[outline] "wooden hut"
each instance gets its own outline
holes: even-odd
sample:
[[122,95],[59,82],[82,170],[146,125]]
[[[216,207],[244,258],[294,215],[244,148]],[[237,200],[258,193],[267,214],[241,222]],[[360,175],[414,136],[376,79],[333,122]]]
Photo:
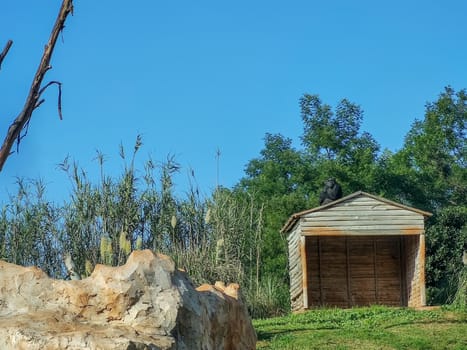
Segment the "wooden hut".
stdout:
[[281,230],[287,237],[289,257],[290,292],[292,312],[322,306],[348,307],[375,304],[417,307],[425,305],[425,250],[424,219],[432,214],[363,192],[360,191],[319,207],[293,214]]

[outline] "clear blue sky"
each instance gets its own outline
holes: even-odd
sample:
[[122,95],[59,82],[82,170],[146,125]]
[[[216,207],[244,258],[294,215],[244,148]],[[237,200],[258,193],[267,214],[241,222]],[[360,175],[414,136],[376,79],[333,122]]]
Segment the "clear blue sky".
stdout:
[[[293,139],[295,146],[299,148],[302,128],[297,101],[303,93],[319,94],[324,102],[334,106],[343,97],[360,105],[365,112],[363,130],[371,133],[383,148],[397,150],[415,118],[423,118],[425,102],[436,100],[447,84],[457,90],[467,88],[467,2],[462,0],[431,1],[230,1],[91,1],[75,0],[74,16],[69,18],[52,60],[53,69],[47,74],[45,81],[58,80],[63,83],[63,122],[58,119],[56,90],[53,86],[45,95],[47,101],[34,113],[27,136],[20,145],[20,153],[10,156],[0,176],[0,201],[15,190],[15,177],[42,178],[48,185],[49,198],[60,201],[69,195],[69,180],[55,165],[69,155],[92,174],[97,173],[96,148],[107,155],[106,169],[109,174],[120,174],[122,167],[117,148],[121,142],[130,151],[137,134],[143,134],[144,144],[138,159],[143,162],[149,154],[157,161],[163,161],[171,153],[183,167],[177,182],[177,190],[183,192],[187,187],[188,169],[194,169],[201,192],[209,193],[216,185],[216,149],[221,151],[219,180],[221,185],[232,187],[244,174],[244,168],[249,160],[259,155],[265,133],[280,133]],[[32,1],[2,0],[0,11],[0,48],[10,39],[15,42],[0,70],[0,137],[2,141],[11,121],[20,112],[61,2],[57,0],[36,0]]]

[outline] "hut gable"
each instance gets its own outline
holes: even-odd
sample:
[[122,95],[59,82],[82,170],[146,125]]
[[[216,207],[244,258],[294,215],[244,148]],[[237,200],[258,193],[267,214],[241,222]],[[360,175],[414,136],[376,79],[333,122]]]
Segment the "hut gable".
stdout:
[[388,233],[405,235],[406,234],[420,234],[424,228],[424,218],[432,214],[360,191],[323,206],[300,212],[292,215],[282,229],[281,232],[288,233],[293,230],[294,226],[298,223],[302,228],[302,235],[329,235],[352,234],[375,234],[379,235]]
[[297,213],[291,216],[281,231],[287,235],[289,257],[290,293],[292,310],[296,311],[326,305],[342,307],[348,307],[360,305],[379,304],[403,306],[421,306],[425,304],[425,282],[424,269],[425,261],[424,219],[432,214],[360,191],[325,205]]

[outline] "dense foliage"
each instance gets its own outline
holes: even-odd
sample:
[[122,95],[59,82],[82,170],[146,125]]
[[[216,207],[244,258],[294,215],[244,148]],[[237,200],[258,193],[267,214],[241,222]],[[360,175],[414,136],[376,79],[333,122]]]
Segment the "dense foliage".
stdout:
[[433,218],[433,222],[428,228],[426,233],[427,241],[427,261],[426,278],[429,289],[429,302],[436,303],[452,302],[458,289],[462,272],[466,267],[463,266],[463,252],[467,250],[467,206],[461,207],[448,207],[442,210]]
[[363,111],[359,106],[344,99],[334,108],[322,102],[319,96],[304,94],[300,100],[303,129],[300,148],[294,147],[290,138],[279,134],[266,134],[260,155],[246,164],[245,175],[233,189],[218,188],[205,199],[200,196],[196,187],[192,186],[183,199],[176,195],[172,179],[180,166],[171,158],[161,164],[148,159],[143,170],[135,169],[135,157],[143,141],[138,137],[129,158],[120,147],[124,170],[120,176],[108,176],[105,171],[104,155],[98,153],[97,158],[101,175],[98,181],[90,181],[85,170],[66,159],[61,166],[70,178],[73,188],[70,199],[62,205],[48,202],[43,182],[18,180],[18,190],[2,208],[0,216],[0,253],[2,258],[18,264],[39,266],[54,277],[67,277],[62,258],[67,251],[72,255],[80,275],[87,276],[96,263],[122,264],[133,249],[147,248],[171,255],[180,267],[186,270],[195,282],[235,281],[241,284],[251,312],[257,318],[288,311],[288,276],[285,237],[278,232],[291,214],[318,205],[319,193],[326,179],[334,177],[342,186],[345,195],[361,190],[435,213],[427,224],[427,281],[430,303],[443,303],[453,300],[462,282],[462,252],[466,250],[467,179],[465,138],[467,114],[467,93],[446,88],[437,101],[427,104],[424,119],[415,121],[405,139],[403,147],[395,153],[383,149],[370,134],[361,130]]

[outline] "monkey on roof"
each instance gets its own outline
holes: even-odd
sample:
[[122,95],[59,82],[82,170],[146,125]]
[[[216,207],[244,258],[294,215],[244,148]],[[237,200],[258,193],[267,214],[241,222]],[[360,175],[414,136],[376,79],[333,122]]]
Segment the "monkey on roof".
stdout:
[[324,189],[323,190],[320,195],[319,202],[320,205],[323,205],[329,203],[338,199],[342,197],[342,191],[341,187],[336,181],[334,178],[329,178],[325,183]]

